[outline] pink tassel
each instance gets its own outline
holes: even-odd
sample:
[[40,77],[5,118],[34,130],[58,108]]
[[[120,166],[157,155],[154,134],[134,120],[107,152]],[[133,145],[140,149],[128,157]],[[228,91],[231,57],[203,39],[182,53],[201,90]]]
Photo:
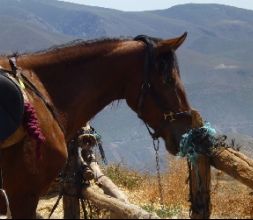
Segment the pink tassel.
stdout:
[[41,159],[41,144],[45,143],[45,137],[42,132],[40,128],[38,119],[36,115],[36,112],[34,108],[31,104],[26,102],[24,105],[24,121],[23,121],[25,128],[26,128],[29,135],[36,140],[37,144],[36,149],[36,157],[39,159]]

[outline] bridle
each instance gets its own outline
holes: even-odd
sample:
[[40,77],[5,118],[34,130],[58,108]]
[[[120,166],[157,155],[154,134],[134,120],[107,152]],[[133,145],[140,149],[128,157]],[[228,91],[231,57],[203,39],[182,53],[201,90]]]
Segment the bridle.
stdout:
[[[155,67],[155,62],[154,49],[155,43],[154,39],[144,35],[140,35],[134,38],[134,40],[138,41],[142,41],[146,46],[145,50],[144,71],[143,81],[141,87],[141,89],[137,105],[137,111],[138,117],[144,121],[146,127],[153,140],[157,140],[160,136],[161,130],[167,125],[177,120],[181,120],[187,118],[192,117],[192,115],[191,111],[174,112],[170,111],[168,113],[167,109],[161,99],[161,98],[156,92],[152,85],[151,77],[152,71]],[[158,129],[152,129],[155,131],[153,132],[152,133],[151,129],[145,120],[143,120],[143,112],[144,101],[148,94],[149,95],[154,98],[153,99],[158,107],[163,113],[163,120]],[[175,91],[177,96],[178,96],[177,89],[175,86]],[[165,69],[164,71],[168,70],[169,69]]]

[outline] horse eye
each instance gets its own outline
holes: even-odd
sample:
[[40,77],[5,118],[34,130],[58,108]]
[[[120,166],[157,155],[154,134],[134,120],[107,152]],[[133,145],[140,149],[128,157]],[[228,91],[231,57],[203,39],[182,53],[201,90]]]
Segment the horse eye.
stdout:
[[168,74],[169,68],[170,70],[169,66],[169,62],[167,62],[167,59],[162,59],[159,64],[159,68],[160,72],[161,73],[163,78],[162,81],[163,79],[163,84],[167,86],[172,86],[175,82],[173,81],[175,81],[171,75],[169,72]]
[[163,84],[167,86],[173,86],[175,83],[175,81],[173,77],[172,77],[167,74],[165,76],[164,74],[163,80]]

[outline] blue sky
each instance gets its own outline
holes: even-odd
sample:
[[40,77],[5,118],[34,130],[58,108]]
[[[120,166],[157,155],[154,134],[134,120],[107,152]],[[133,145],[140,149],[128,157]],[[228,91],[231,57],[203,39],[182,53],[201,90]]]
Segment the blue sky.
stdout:
[[191,3],[216,3],[234,6],[253,10],[253,0],[63,0],[66,1],[73,2],[82,4],[111,8],[127,11],[139,11],[146,10],[163,9],[168,8],[174,5],[180,4]]

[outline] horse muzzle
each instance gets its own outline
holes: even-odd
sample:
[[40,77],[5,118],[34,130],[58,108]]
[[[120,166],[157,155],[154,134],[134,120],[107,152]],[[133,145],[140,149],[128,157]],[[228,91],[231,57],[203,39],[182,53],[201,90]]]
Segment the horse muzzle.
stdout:
[[167,150],[172,154],[175,155],[179,152],[179,145],[183,134],[187,133],[190,129],[201,127],[204,125],[203,120],[200,114],[197,110],[193,109],[189,110],[191,111],[185,112],[183,113],[185,114],[178,114],[178,116],[177,120],[172,120],[169,127],[167,128],[169,129],[164,138]]
[[203,126],[204,124],[204,122],[200,114],[197,110],[193,109],[192,109],[191,113],[192,119],[192,128],[198,128]]

